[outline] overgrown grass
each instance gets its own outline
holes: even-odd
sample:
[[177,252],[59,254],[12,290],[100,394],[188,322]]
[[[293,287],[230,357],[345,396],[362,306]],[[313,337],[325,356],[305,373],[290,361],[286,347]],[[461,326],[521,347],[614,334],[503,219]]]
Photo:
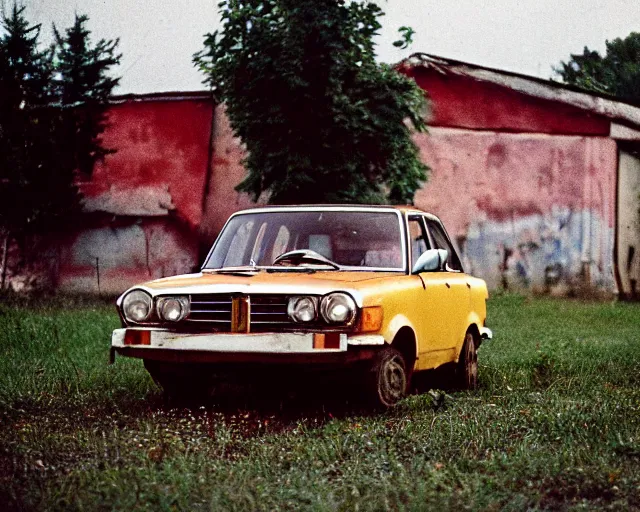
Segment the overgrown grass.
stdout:
[[114,366],[106,366],[110,331],[119,325],[112,306],[84,301],[70,305],[60,300],[32,305],[0,304],[0,504],[3,509],[150,509],[312,510],[537,509],[640,509],[640,306],[630,304],[577,302],[504,295],[490,301],[490,322],[496,337],[480,350],[481,390],[449,394],[443,402],[430,393],[410,397],[391,413],[367,415],[349,410],[329,397],[319,403],[298,395],[254,409],[237,410],[208,405],[176,408],[167,405],[139,362],[119,358]]

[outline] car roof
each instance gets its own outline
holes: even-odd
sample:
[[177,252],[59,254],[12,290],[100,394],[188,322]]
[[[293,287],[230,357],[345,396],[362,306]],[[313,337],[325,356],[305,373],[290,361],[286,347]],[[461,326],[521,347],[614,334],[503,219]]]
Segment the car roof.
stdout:
[[387,210],[395,210],[405,214],[418,213],[439,220],[437,216],[412,205],[391,205],[369,204],[299,204],[295,205],[269,205],[257,206],[254,208],[238,211],[238,214],[251,212],[255,212],[267,210],[280,210],[315,209],[346,210],[376,209]]

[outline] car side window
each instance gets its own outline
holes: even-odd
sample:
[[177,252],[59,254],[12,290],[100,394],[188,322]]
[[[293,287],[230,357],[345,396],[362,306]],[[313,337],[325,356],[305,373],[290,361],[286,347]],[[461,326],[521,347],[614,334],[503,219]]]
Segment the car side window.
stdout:
[[437,248],[447,250],[449,255],[447,262],[448,270],[463,272],[462,265],[456,251],[455,250],[449,240],[441,225],[436,221],[429,219],[425,219],[430,233]]
[[409,230],[411,257],[411,269],[414,266],[421,254],[425,252],[430,246],[423,222],[421,217],[410,217],[408,225]]

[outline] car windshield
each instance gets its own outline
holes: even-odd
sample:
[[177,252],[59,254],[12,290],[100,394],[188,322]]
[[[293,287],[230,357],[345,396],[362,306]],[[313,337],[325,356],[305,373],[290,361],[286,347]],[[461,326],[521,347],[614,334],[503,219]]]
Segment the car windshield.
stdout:
[[[354,270],[405,270],[402,253],[401,217],[394,211],[303,210],[289,211],[276,210],[240,214],[231,218],[218,238],[204,268],[209,269],[219,269],[229,267],[271,267],[277,257],[290,251],[301,250],[312,251],[345,269]],[[305,264],[332,270],[336,268],[315,260]]]

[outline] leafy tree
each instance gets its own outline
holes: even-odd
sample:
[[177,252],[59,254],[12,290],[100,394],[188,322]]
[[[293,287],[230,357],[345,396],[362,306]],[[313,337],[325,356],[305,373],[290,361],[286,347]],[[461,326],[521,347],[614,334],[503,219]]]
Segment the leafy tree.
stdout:
[[[225,0],[219,4],[223,25],[222,31],[206,35],[203,50],[194,55],[194,62],[204,73],[217,101],[223,101],[233,129],[246,146],[248,177],[236,188],[258,198],[265,193],[271,203],[317,203],[326,202],[409,203],[427,176],[427,171],[411,138],[411,129],[426,130],[423,115],[426,100],[423,92],[414,82],[387,65],[376,63],[373,39],[381,26],[378,20],[383,13],[376,4],[338,0]],[[412,34],[405,30],[404,40],[409,41]]]
[[120,58],[112,53],[117,43],[102,41],[92,48],[88,40],[89,32],[84,29],[85,17],[76,17],[76,23],[63,37],[56,31],[57,45],[41,50],[39,43],[40,25],[30,25],[24,15],[24,8],[15,4],[9,13],[3,16],[0,34],[0,158],[0,226],[3,236],[1,290],[4,286],[7,264],[7,250],[11,242],[32,234],[61,229],[79,210],[79,196],[76,183],[78,172],[90,173],[96,159],[109,152],[101,147],[99,135],[103,130],[108,97],[118,80],[106,78],[106,71]]
[[640,33],[633,32],[623,39],[617,38],[612,41],[606,41],[606,53],[604,57],[597,52],[585,47],[582,54],[572,54],[569,62],[562,62],[555,70],[561,77],[564,82],[594,91],[613,95],[630,102],[640,102]]

